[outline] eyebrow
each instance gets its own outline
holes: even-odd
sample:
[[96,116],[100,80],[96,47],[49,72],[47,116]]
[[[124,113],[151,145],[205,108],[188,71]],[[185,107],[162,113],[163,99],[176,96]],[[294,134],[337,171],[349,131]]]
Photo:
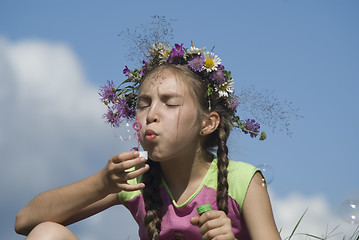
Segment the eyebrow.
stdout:
[[149,95],[143,94],[142,94],[138,96],[137,101],[146,100],[150,100],[150,99]]
[[[180,95],[177,93],[165,93],[160,95],[160,99],[164,99],[167,100],[173,98],[178,98],[182,99],[185,97],[181,95]],[[141,94],[138,96],[138,100],[149,100],[151,99],[150,95],[145,94]]]
[[164,94],[160,96],[160,99],[166,101],[170,99],[179,99],[181,100],[185,98],[181,95],[175,94]]

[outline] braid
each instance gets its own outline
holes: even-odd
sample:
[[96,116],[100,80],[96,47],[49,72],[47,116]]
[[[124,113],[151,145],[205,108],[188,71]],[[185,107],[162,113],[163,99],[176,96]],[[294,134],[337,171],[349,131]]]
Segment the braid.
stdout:
[[[228,213],[228,188],[229,188],[227,179],[228,173],[227,169],[229,164],[228,155],[227,139],[233,126],[231,112],[227,103],[224,99],[219,97],[217,92],[212,92],[213,95],[211,105],[211,109],[220,115],[220,123],[217,129],[203,140],[203,149],[210,154],[217,148],[217,156],[218,160],[217,165],[218,170],[217,183],[217,203],[218,209]],[[151,240],[158,240],[161,229],[162,213],[162,200],[159,191],[159,187],[161,179],[161,171],[160,164],[149,160],[150,170],[143,175],[143,182],[147,185],[143,190],[143,194],[145,205],[146,214],[144,220],[144,222],[148,237]],[[191,94],[197,101],[200,111],[206,114],[208,111],[208,102],[206,97],[207,91],[207,84],[198,75],[194,73],[186,66],[169,64],[160,66],[153,69],[145,76],[147,77],[166,68],[172,71],[177,76],[188,83],[192,90]]]
[[227,215],[228,211],[228,182],[227,180],[228,172],[227,168],[229,163],[228,156],[228,148],[226,144],[230,131],[230,127],[223,122],[225,121],[221,121],[219,126],[217,130],[218,132],[218,142],[217,155],[218,159],[217,163],[218,173],[217,179],[218,183],[217,188],[217,203],[218,209],[224,211]]
[[143,190],[143,194],[145,205],[146,214],[144,220],[145,227],[147,232],[147,234],[150,240],[158,240],[161,229],[162,213],[162,201],[161,197],[159,193],[159,189],[161,178],[161,169],[159,163],[148,160],[148,164],[150,165],[150,170],[143,175],[143,181],[146,186]]

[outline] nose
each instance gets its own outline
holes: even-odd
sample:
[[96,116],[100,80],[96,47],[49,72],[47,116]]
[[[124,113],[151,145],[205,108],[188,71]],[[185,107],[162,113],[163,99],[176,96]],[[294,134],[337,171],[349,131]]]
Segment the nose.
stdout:
[[151,123],[155,123],[159,121],[159,115],[158,106],[157,108],[156,104],[152,104],[149,108],[146,118],[146,123],[147,125]]

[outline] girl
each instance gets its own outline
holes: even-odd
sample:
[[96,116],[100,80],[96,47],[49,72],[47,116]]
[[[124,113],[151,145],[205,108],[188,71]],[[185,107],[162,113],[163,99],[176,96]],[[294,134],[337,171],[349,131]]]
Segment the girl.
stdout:
[[[253,137],[259,135],[259,125],[251,121],[243,122],[235,115],[238,102],[233,93],[232,79],[229,71],[225,70],[218,57],[213,54],[197,48],[183,49],[183,45],[176,44],[174,49],[162,43],[156,43],[149,51],[151,60],[141,68],[131,72],[126,66],[124,72],[128,79],[116,89],[111,81],[101,90],[102,99],[110,110],[106,115],[108,122],[117,127],[122,117],[133,118],[137,107],[136,120],[142,123],[139,136],[141,144],[148,153],[149,161],[140,156],[137,151],[124,152],[111,157],[104,169],[81,181],[40,194],[18,213],[15,228],[18,233],[28,235],[28,239],[78,239],[75,235],[64,226],[86,218],[115,205],[122,204],[128,208],[139,225],[139,234],[141,239],[233,239],[276,240],[280,239],[273,217],[270,202],[262,175],[259,170],[249,164],[228,160],[227,140],[232,127],[238,127]],[[197,215],[196,208],[204,204],[210,204],[213,210]],[[266,138],[263,132],[260,139]],[[215,149],[217,154],[212,154]]]

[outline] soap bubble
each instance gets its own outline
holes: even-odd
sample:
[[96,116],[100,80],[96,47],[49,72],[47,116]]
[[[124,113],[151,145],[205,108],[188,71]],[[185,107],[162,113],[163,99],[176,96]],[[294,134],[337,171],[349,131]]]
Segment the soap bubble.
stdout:
[[343,220],[351,224],[359,224],[359,200],[347,200],[343,202],[340,207],[340,214]]
[[118,139],[120,141],[126,141],[131,140],[134,138],[134,134],[135,132],[132,126],[132,124],[126,121],[127,122],[122,122],[119,127],[114,127],[114,134],[117,140]]
[[262,171],[262,175],[263,174],[265,179],[265,183],[268,185],[273,181],[274,177],[274,171],[271,166],[267,165],[269,164],[263,163],[265,164],[261,164],[256,167],[258,168]]

